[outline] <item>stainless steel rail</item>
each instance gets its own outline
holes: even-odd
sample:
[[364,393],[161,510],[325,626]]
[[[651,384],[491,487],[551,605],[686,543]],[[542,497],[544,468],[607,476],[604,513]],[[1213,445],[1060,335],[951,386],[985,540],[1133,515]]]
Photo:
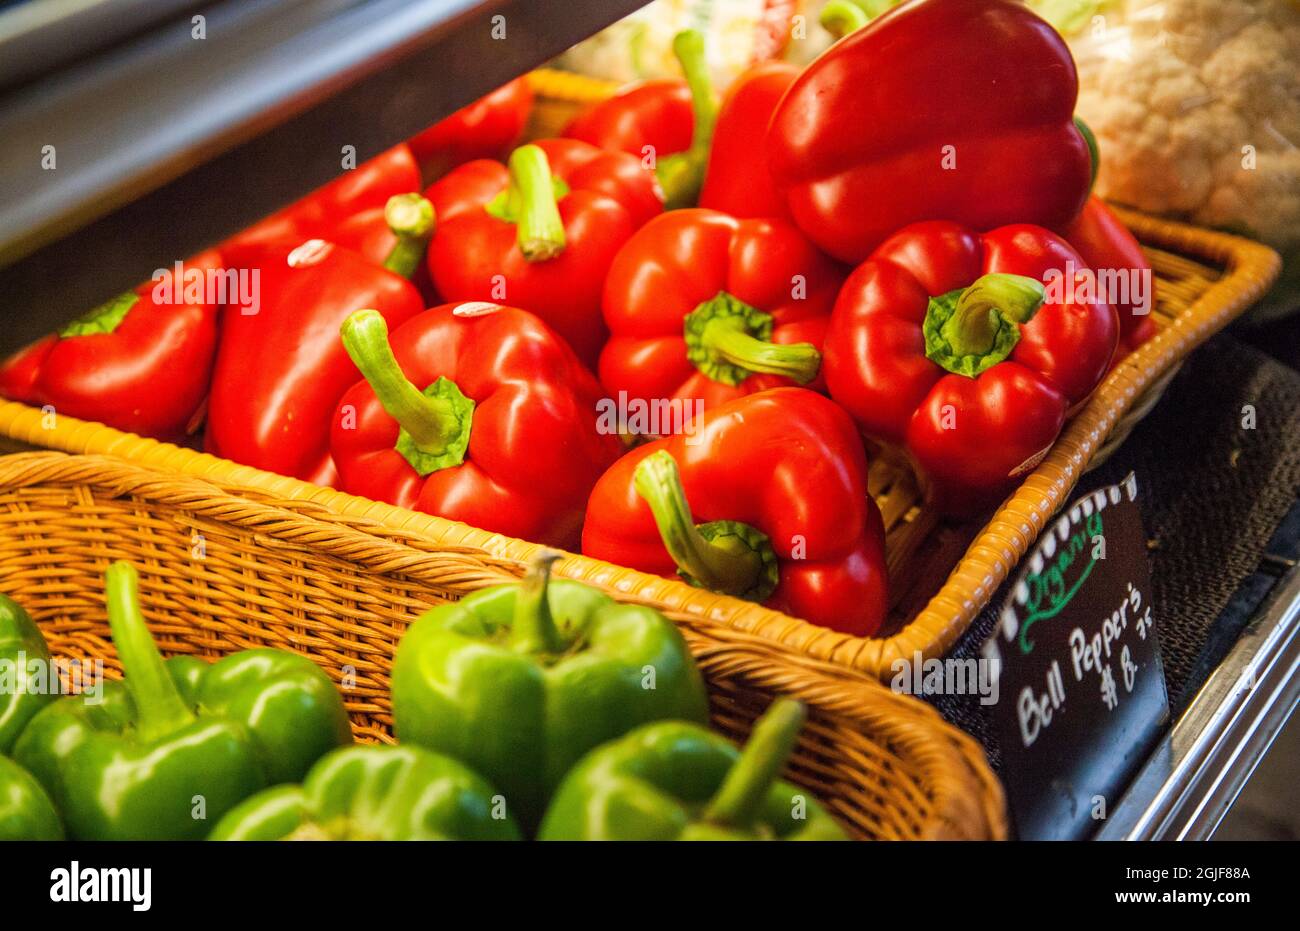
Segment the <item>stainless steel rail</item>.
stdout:
[[54,2],[35,0],[21,0],[7,5],[0,3],[0,88],[45,73],[79,57],[137,33],[188,8],[200,5],[193,0],[58,0]]
[[[0,276],[9,323],[54,304],[70,316],[146,277],[153,268],[204,247],[339,174],[341,145],[354,145],[358,161],[375,154],[648,2],[634,0],[228,0],[203,4],[35,80],[0,91]],[[35,27],[10,35],[10,49],[44,34]],[[16,344],[41,332],[6,332],[6,343]],[[203,39],[195,38],[195,15],[203,15]],[[69,23],[56,21],[47,27],[69,30]]]
[[1300,569],[1294,567],[1275,587],[1239,639],[1144,765],[1119,803],[1096,834],[1095,839],[1205,840],[1213,833],[1300,700]]

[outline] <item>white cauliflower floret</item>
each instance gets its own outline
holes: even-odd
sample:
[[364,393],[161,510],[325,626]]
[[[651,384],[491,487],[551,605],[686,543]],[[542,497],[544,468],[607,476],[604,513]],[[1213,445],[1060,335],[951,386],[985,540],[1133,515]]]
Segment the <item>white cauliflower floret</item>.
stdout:
[[1103,5],[1101,13],[1070,40],[1079,65],[1081,87],[1078,111],[1096,133],[1102,154],[1097,190],[1105,196],[1149,212],[1177,216],[1194,223],[1245,231],[1288,253],[1300,246],[1300,4],[1289,0],[1118,0]]

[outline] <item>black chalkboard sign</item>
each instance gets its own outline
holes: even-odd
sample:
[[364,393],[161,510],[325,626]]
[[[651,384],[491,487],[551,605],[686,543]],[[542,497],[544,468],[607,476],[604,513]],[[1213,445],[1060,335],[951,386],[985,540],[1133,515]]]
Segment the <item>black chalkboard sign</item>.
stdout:
[[1099,489],[1077,500],[1045,529],[1023,566],[1001,610],[998,627],[984,648],[984,656],[997,671],[999,700],[995,709],[1003,758],[1002,772],[1018,836],[1027,839],[1054,839],[1087,836],[1101,824],[1168,719],[1168,705],[1150,589],[1146,540],[1137,503],[1137,479],[1132,473],[1120,484]]

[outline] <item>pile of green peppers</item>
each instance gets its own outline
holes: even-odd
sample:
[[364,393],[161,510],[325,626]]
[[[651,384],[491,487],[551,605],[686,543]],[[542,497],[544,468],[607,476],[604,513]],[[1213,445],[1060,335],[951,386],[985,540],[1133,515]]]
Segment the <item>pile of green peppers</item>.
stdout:
[[836,822],[804,791],[777,778],[796,742],[804,711],[797,702],[779,699],[759,722],[743,750],[706,729],[708,706],[703,680],[677,627],[649,607],[624,605],[578,582],[549,579],[553,554],[536,560],[522,582],[491,588],[421,615],[398,645],[391,692],[398,746],[355,746],[342,699],[320,667],[300,655],[269,649],[247,650],[210,663],[191,657],[162,658],[141,613],[136,572],[128,563],[113,563],[104,575],[109,626],[125,679],[79,695],[62,697],[25,671],[51,658],[40,631],[20,605],[0,595],[0,661],[13,671],[0,690],[0,839],[422,840],[611,839],[844,839]]
[[58,840],[64,838],[63,826],[53,803],[44,789],[26,770],[8,757],[14,743],[32,717],[53,700],[54,696],[46,683],[37,683],[28,671],[42,664],[49,664],[51,658],[44,638],[26,611],[18,603],[0,594],[0,704],[0,840]]
[[[125,678],[88,693],[58,697],[25,689],[3,699],[27,719],[10,746],[0,746],[10,756],[5,769],[29,788],[27,811],[51,803],[59,815],[54,821],[69,838],[84,840],[191,840],[206,838],[215,820],[254,793],[272,785],[300,779],[322,754],[353,739],[343,701],[324,672],[307,658],[276,650],[256,649],[229,655],[213,664],[185,656],[164,660],[149,632],[140,609],[136,570],[120,561],[106,570],[105,586],[109,627]],[[49,655],[29,617],[20,609],[10,612],[12,631],[22,632],[27,654]],[[49,827],[51,821],[39,813],[30,823]]]

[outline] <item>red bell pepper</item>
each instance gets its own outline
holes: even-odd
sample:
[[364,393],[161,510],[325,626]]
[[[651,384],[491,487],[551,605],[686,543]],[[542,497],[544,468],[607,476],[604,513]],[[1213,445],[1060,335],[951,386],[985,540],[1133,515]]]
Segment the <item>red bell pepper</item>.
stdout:
[[776,105],[798,75],[799,68],[787,62],[769,61],[752,66],[739,76],[729,88],[719,111],[699,205],[743,218],[763,216],[790,219],[789,209],[784,198],[776,188],[768,166],[764,140]]
[[174,268],[96,308],[47,337],[22,350],[0,366],[0,395],[34,405],[51,405],[57,413],[104,424],[126,431],[169,441],[182,441],[206,398],[215,353],[221,297],[214,292],[207,273],[221,270],[219,255],[211,249],[184,262],[178,278]]
[[563,135],[602,148],[625,152],[640,158],[651,152],[662,155],[685,151],[691,145],[694,129],[693,101],[688,83],[681,79],[660,79],[635,83],[606,99],[591,105],[574,117],[563,131]]
[[310,239],[324,239],[333,241],[339,226],[355,215],[371,209],[382,210],[391,196],[419,192],[422,185],[420,170],[409,148],[403,143],[363,163],[313,192],[230,238],[217,247],[228,264],[242,266],[255,264],[258,253],[266,249],[292,248]]
[[224,313],[209,405],[207,451],[252,466],[322,484],[334,484],[337,474],[329,452],[330,423],[339,399],[360,376],[338,339],[339,328],[348,315],[361,308],[375,308],[394,326],[423,310],[423,298],[401,272],[410,273],[418,263],[432,217],[430,206],[416,195],[409,202],[407,237],[395,251],[406,260],[393,262],[394,270],[378,266],[352,251],[321,240],[311,240],[294,249],[268,252],[260,266],[260,304],[229,306]]
[[431,186],[425,194],[433,203],[440,227],[428,250],[428,266],[436,288],[445,300],[489,300],[527,307],[565,338],[587,365],[593,366],[605,334],[600,314],[601,287],[613,257],[639,226],[663,209],[652,176],[642,170],[638,161],[625,153],[603,151],[576,140],[552,139],[521,147],[512,154],[509,169],[497,161],[468,162]]
[[662,188],[668,209],[695,205],[699,196],[712,141],[718,111],[710,83],[702,33],[687,29],[674,37],[673,48],[685,76],[685,81],[661,80],[637,84],[587,109],[570,122],[563,135],[603,148],[629,153],[653,168]]
[[1095,273],[1106,276],[1113,286],[1105,297],[1119,315],[1120,333],[1120,350],[1116,356],[1117,361],[1157,334],[1158,328],[1151,314],[1154,305],[1154,277],[1150,264],[1137,240],[1102,199],[1094,195],[1088,201],[1077,219],[1062,230],[1062,234]]
[[[1120,333],[1115,313],[1104,301],[1072,299],[1089,270],[1071,246],[1044,228],[1026,225],[1004,226],[981,236],[949,221],[935,221],[908,226],[886,242],[849,276],[840,294],[825,341],[825,375],[832,397],[847,409],[869,435],[906,446],[927,480],[934,500],[946,513],[970,515],[993,503],[1042,460],[1070,412],[1088,397],[1109,367]],[[1096,297],[1081,288],[1081,297]]]
[[557,547],[576,547],[589,492],[602,471],[617,458],[622,448],[616,434],[598,432],[596,416],[599,386],[562,340],[531,313],[490,304],[472,303],[431,308],[394,330],[390,341],[383,317],[369,309],[351,315],[342,326],[343,345],[365,377],[342,397],[332,424],[332,449],[344,490]]
[[776,109],[767,138],[768,163],[798,225],[824,250],[845,261],[860,262],[891,233],[912,222],[945,218],[981,230],[1021,221],[1057,229],[1073,221],[1087,198],[1091,170],[1090,149],[1072,117],[1078,89],[1075,67],[1066,44],[1049,25],[1014,0],[918,0],[888,12],[832,46],[797,78]]
[[779,388],[738,399],[709,412],[697,433],[665,438],[630,451],[601,478],[592,493],[583,533],[583,554],[667,577],[675,573],[693,585],[754,601],[832,629],[863,636],[877,631],[888,609],[883,523],[866,489],[867,461],[852,419],[830,400],[806,389]]
[[701,399],[706,410],[737,397],[781,385],[804,384],[819,388],[820,349],[843,274],[840,268],[816,250],[793,225],[777,219],[738,220],[723,213],[696,208],[669,212],[647,224],[626,244],[610,268],[604,291],[604,316],[612,335],[600,356],[600,379],[612,396],[626,391],[628,399],[652,404],[658,399]]
[[533,102],[533,93],[526,77],[520,77],[504,85],[411,138],[408,144],[415,157],[424,167],[428,177],[435,178],[466,162],[477,159],[504,157],[517,142],[525,129]]

